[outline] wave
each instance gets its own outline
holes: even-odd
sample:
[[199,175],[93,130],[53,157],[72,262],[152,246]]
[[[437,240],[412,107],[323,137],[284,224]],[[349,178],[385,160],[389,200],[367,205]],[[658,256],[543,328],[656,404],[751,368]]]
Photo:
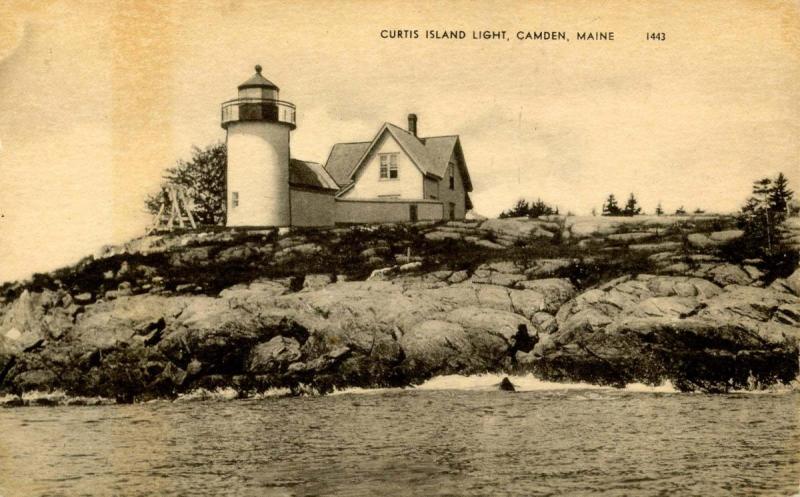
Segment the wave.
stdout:
[[115,404],[115,399],[101,397],[71,396],[60,390],[48,392],[36,391],[25,392],[20,396],[8,394],[0,397],[0,407],[44,406],[89,406],[108,405]]
[[[372,388],[352,387],[337,389],[327,395],[378,395],[392,392],[415,391],[496,391],[504,378],[508,378],[517,392],[557,391],[574,390],[609,391],[639,393],[676,394],[681,392],[668,381],[656,386],[639,383],[631,383],[622,388],[592,384],[583,382],[565,383],[541,380],[530,374],[522,375],[488,374],[470,375],[444,375],[434,377],[417,386],[389,388]],[[31,391],[20,396],[8,394],[0,397],[0,407],[47,406],[87,406],[110,405],[116,403],[114,399],[98,397],[71,396],[62,391],[45,392]],[[292,396],[298,394],[287,388],[276,388],[244,396],[232,386],[210,390],[199,388],[179,395],[174,399],[152,399],[143,403],[214,401],[228,401],[240,399],[261,399]],[[782,395],[800,392],[800,378],[789,384],[772,385],[765,388],[755,388],[747,390],[731,390],[728,394],[739,395]],[[319,396],[315,389],[300,390],[301,395]]]
[[610,390],[649,393],[678,393],[677,389],[668,381],[658,386],[651,386],[639,383],[628,384],[624,389],[587,383],[564,383],[547,381],[537,378],[531,374],[514,376],[501,374],[482,374],[469,376],[459,375],[449,375],[433,377],[416,388],[422,390],[473,390],[478,391],[497,390],[503,378],[508,377],[517,392],[564,390]]
[[[227,387],[210,390],[200,388],[178,395],[173,402],[214,401],[225,401],[239,399],[243,398],[240,392],[232,387]],[[287,388],[275,388],[254,394],[246,396],[247,399],[259,399],[275,397],[283,397],[291,395],[291,390]]]

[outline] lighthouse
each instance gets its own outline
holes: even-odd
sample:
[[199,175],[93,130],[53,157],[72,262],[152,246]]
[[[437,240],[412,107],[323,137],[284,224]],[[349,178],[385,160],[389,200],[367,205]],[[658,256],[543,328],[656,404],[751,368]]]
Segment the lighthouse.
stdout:
[[227,158],[226,184],[227,226],[254,226],[285,227],[291,225],[290,194],[290,132],[296,128],[294,104],[279,100],[279,88],[262,75],[262,66],[256,65],[254,75],[238,87],[238,98],[223,103],[221,109],[221,126],[226,130]]

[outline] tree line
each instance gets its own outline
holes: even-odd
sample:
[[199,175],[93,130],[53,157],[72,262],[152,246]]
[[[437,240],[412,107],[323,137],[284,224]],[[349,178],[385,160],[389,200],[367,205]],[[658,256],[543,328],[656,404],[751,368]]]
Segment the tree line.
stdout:
[[547,204],[539,198],[534,202],[529,203],[526,199],[519,199],[511,209],[502,212],[499,216],[501,218],[524,217],[536,218],[537,217],[547,215],[558,215],[559,211],[558,207],[553,207]]

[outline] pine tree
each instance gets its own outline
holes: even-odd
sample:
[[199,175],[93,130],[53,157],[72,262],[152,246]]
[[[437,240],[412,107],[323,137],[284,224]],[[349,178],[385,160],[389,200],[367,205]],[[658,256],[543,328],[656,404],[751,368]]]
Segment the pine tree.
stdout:
[[782,221],[788,213],[789,204],[794,194],[794,192],[788,188],[788,181],[781,171],[774,181],[768,196],[769,209],[775,213]]
[[633,193],[631,193],[622,212],[622,215],[627,216],[633,216],[637,215],[641,213],[641,209],[638,205],[638,203]]
[[513,207],[507,211],[503,211],[500,215],[499,218],[523,217],[527,216],[529,209],[529,205],[527,201],[523,199],[519,199]]
[[607,199],[603,206],[602,215],[605,216],[617,216],[621,215],[621,210],[618,205],[614,194],[609,194]]
[[656,217],[657,216],[662,216],[664,213],[663,209],[660,202],[659,202],[655,210]]

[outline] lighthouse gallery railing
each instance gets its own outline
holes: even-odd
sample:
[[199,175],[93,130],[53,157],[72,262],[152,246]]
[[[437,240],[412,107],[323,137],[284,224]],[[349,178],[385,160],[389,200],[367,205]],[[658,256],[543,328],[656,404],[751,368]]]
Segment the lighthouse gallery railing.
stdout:
[[255,98],[237,98],[223,103],[221,107],[221,122],[223,127],[226,127],[228,123],[240,121],[268,121],[285,123],[295,127],[296,109],[292,103],[273,99]]

